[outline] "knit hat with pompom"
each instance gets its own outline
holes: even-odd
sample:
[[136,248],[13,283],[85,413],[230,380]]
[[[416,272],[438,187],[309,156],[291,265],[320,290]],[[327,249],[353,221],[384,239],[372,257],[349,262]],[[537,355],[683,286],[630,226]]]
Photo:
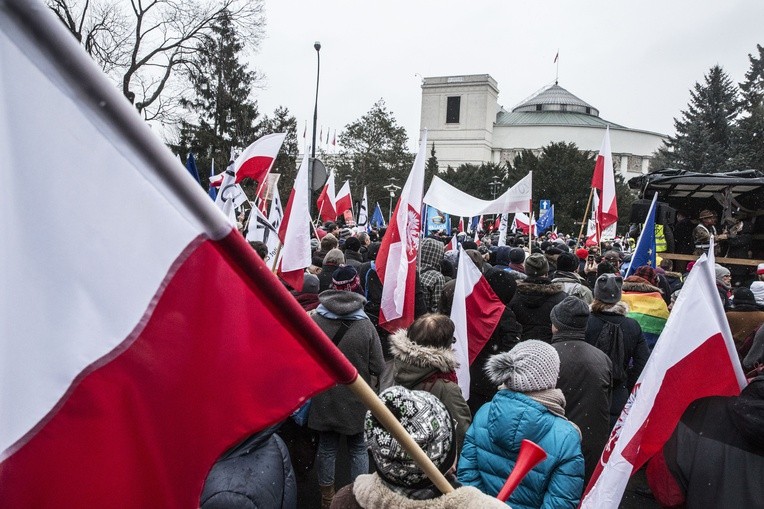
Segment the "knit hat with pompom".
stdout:
[[502,385],[508,389],[518,392],[532,392],[556,388],[560,367],[560,360],[557,351],[548,343],[538,340],[527,340],[520,343],[508,352],[498,354],[489,358],[486,364],[485,370],[489,379],[496,385]]

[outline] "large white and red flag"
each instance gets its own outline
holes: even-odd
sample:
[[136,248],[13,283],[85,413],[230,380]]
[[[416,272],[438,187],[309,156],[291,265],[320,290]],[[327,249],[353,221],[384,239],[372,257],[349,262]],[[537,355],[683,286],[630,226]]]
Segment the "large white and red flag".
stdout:
[[598,156],[596,160],[591,187],[598,191],[593,194],[593,210],[598,232],[601,232],[618,221],[618,213],[616,199],[615,179],[613,165],[610,140],[609,127],[607,127]]
[[512,227],[513,232],[518,230],[527,235],[530,232],[535,235],[535,222],[532,217],[529,217],[528,215],[521,212],[516,212],[514,216]]
[[422,222],[421,216],[426,152],[427,130],[422,133],[419,149],[410,173],[402,190],[376,259],[377,271],[383,286],[379,318],[379,325],[390,332],[410,326],[414,319],[414,301],[417,260]]
[[301,291],[303,286],[304,271],[311,263],[311,252],[310,243],[311,221],[308,208],[309,190],[309,154],[306,153],[297,174],[279,230],[279,237],[283,245],[280,255],[278,270],[279,276],[295,290]]
[[[353,381],[358,373],[304,312],[162,142],[43,4],[28,0],[6,0],[0,7],[0,57],[4,79],[0,83],[0,146],[6,163],[0,167],[0,211],[0,262],[5,267],[0,288],[0,505],[4,508],[55,507],[198,507],[204,481],[215,460],[227,449],[257,431],[284,419],[309,397],[337,383]],[[25,197],[31,188],[46,207],[29,207]]]
[[478,355],[495,330],[506,307],[494,292],[480,270],[466,253],[464,249],[460,247],[458,267],[451,316],[455,326],[454,336],[456,340],[453,347],[458,365],[456,372],[459,385],[465,400],[469,399],[470,393],[470,374],[469,367]]
[[709,250],[710,256],[702,256],[692,269],[662,333],[621,414],[586,490],[580,506],[586,508],[617,508],[630,476],[662,448],[690,403],[702,397],[737,395],[746,383],[715,283],[713,250]]
[[341,187],[337,194],[335,198],[335,208],[337,212],[337,215],[342,215],[345,211],[350,210],[352,211],[353,206],[351,194],[349,181],[346,180]]
[[317,208],[322,221],[335,221],[338,215],[335,202],[336,197],[335,188],[334,171],[331,170],[324,186],[317,199]]
[[[244,178],[248,177],[258,181],[260,188],[273,165],[280,149],[286,136],[286,133],[275,133],[263,136],[248,146],[234,161],[232,169],[235,175],[235,183],[240,183]],[[210,184],[216,187],[220,185],[223,179],[223,174],[210,178]]]

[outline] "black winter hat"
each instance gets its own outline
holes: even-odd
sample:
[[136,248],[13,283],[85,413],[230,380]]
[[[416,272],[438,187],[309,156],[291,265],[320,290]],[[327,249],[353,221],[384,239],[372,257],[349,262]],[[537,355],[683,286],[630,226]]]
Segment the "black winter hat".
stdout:
[[553,325],[560,331],[582,331],[586,329],[588,320],[590,313],[589,307],[582,299],[573,296],[569,296],[553,307],[550,314],[550,318]]
[[509,271],[497,268],[490,268],[485,275],[486,279],[494,292],[505,305],[508,305],[515,293],[517,285],[515,278],[511,275]]
[[579,260],[577,256],[571,253],[566,252],[561,254],[557,259],[557,268],[559,271],[572,272],[576,272],[579,266]]
[[754,294],[749,288],[742,287],[740,288],[736,288],[733,292],[732,301],[732,305],[733,309],[738,308],[742,306],[746,306],[755,307],[757,306]]
[[524,262],[525,258],[525,251],[521,248],[512,248],[509,252],[509,261],[516,264]]
[[361,245],[360,240],[356,237],[350,237],[345,240],[344,246],[346,250],[357,252],[360,250]]

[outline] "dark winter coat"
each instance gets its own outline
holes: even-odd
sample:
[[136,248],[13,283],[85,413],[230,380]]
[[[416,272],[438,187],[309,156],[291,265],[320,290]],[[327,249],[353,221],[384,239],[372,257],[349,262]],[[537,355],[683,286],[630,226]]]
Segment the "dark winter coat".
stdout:
[[650,353],[645,342],[640,325],[636,320],[627,317],[628,307],[623,301],[599,311],[593,311],[588,320],[585,339],[590,345],[595,345],[598,337],[604,325],[603,320],[620,325],[622,333],[624,348],[624,368],[627,374],[627,380],[614,387],[612,395],[611,410],[611,424],[615,422],[620,414],[634,385],[645,366]]
[[711,508],[746,508],[761,507],[764,503],[764,396],[764,376],[758,376],[736,397],[708,397],[697,400],[688,407],[662,451],[650,461],[647,471],[648,482],[656,498],[664,507]]
[[223,455],[213,466],[206,479],[200,501],[200,509],[223,509],[292,508],[296,507],[296,484],[294,474],[286,446],[279,436],[273,433],[277,427],[271,427],[252,436]]
[[560,284],[552,283],[548,278],[530,278],[518,282],[516,292],[509,306],[522,328],[521,340],[536,339],[551,342],[552,335],[550,315],[552,308],[567,297]]
[[396,384],[412,390],[420,390],[428,392],[437,397],[445,406],[457,424],[456,431],[458,447],[462,444],[467,429],[472,421],[472,414],[457,383],[443,378],[431,378],[438,373],[452,373],[456,368],[456,358],[453,350],[420,345],[411,341],[408,337],[405,329],[401,329],[389,337],[390,347],[394,360],[394,379]]
[[[318,295],[321,303],[312,318],[331,340],[342,327],[343,320],[348,324],[349,328],[337,345],[339,349],[356,368],[360,376],[369,384],[372,375],[377,376],[381,373],[384,363],[380,341],[375,328],[363,311],[366,301],[363,296],[353,292],[328,290]],[[312,398],[308,423],[309,428],[319,431],[334,431],[348,436],[362,431],[366,408],[346,385],[338,385]]]
[[489,357],[510,350],[519,343],[522,332],[522,328],[511,309],[506,307],[495,330],[478,355],[470,366],[470,397],[468,404],[474,414],[480,407],[491,400],[498,390],[496,385],[489,380],[484,370],[485,365]]
[[319,280],[319,293],[324,291],[330,289],[332,284],[332,273],[340,266],[333,264],[327,264],[322,267],[322,270],[317,276]]
[[553,336],[552,345],[560,356],[560,369],[557,387],[563,392],[566,401],[565,414],[568,419],[579,427],[582,434],[582,449],[585,465],[585,483],[587,483],[599,461],[610,434],[610,417],[612,382],[612,364],[610,359],[604,352],[585,342],[585,331],[580,332],[558,333]]
[[352,266],[358,270],[360,266],[364,263],[363,257],[359,251],[353,251],[348,249],[344,252],[346,264]]
[[748,337],[758,329],[764,322],[764,311],[761,310],[754,306],[737,306],[726,311],[726,317],[728,321],[734,342],[737,348],[740,348]]

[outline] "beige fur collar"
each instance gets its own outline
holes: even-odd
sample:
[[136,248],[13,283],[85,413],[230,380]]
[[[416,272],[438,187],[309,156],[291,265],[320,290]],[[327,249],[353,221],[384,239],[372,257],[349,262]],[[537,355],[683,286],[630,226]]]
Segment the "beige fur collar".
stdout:
[[454,350],[419,345],[410,340],[405,329],[400,329],[389,337],[390,347],[390,351],[394,357],[406,363],[419,367],[428,368],[432,367],[442,372],[449,372],[455,370],[457,366]]
[[386,486],[376,473],[358,476],[355,481],[353,487],[353,494],[361,507],[379,509],[455,509],[459,508],[474,509],[506,509],[507,505],[497,499],[484,494],[476,488],[467,486],[456,489],[450,493],[431,500],[412,500]]

